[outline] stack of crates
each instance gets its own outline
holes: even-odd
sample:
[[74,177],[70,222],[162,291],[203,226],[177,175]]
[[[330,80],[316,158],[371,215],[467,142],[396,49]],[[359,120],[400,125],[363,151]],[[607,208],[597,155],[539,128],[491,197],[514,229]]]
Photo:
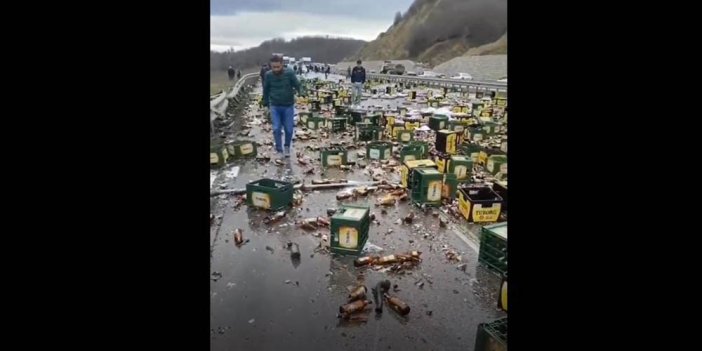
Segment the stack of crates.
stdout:
[[437,152],[449,154],[456,154],[458,146],[457,133],[449,130],[440,130],[436,133],[435,148]]
[[359,255],[369,237],[368,236],[370,222],[369,207],[365,206],[352,206],[347,205],[339,207],[338,211],[332,216],[330,225],[331,229],[331,241],[330,248],[333,253],[342,254]]
[[330,147],[324,147],[320,149],[320,153],[321,161],[323,167],[333,167],[337,166],[346,165],[348,160],[348,152],[344,147],[340,146],[332,146]]
[[478,326],[474,351],[507,351],[508,342],[507,333],[508,320],[506,317],[490,323],[480,323]]
[[507,273],[508,261],[508,242],[507,235],[508,229],[507,222],[504,222],[482,227],[479,254],[479,263],[500,274]]
[[423,151],[421,145],[414,144],[414,145],[409,144],[403,146],[400,152],[400,163],[404,163],[406,161],[416,160],[424,158],[422,153]]
[[413,173],[413,169],[418,168],[437,168],[436,164],[432,160],[426,159],[417,160],[405,161],[402,166],[400,170],[401,174],[401,185],[406,188],[409,188],[409,186],[412,182]]
[[393,145],[389,142],[378,141],[374,141],[366,144],[366,159],[371,160],[389,160],[392,156],[392,149]]
[[413,202],[418,205],[435,206],[440,206],[442,203],[443,182],[444,178],[440,172],[434,168],[414,168],[412,171],[411,183],[409,185],[410,193],[410,197]]
[[246,189],[247,194],[246,201],[248,206],[275,211],[286,207],[292,205],[294,189],[292,183],[271,179],[264,178],[247,184]]
[[237,141],[225,144],[230,157],[237,158],[242,158],[255,157],[257,154],[257,147],[255,141]]
[[381,140],[383,131],[380,127],[375,126],[369,123],[356,123],[355,128],[355,141],[372,141]]
[[497,222],[500,217],[502,198],[490,188],[481,186],[477,187],[473,186],[460,186],[457,191],[458,205],[459,211],[468,222],[478,223],[493,222]]

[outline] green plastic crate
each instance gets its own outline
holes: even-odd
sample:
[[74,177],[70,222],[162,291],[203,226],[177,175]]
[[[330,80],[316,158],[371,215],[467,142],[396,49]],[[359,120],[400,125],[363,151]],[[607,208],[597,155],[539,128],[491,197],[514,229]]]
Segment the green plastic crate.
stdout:
[[485,104],[481,102],[475,102],[471,104],[471,108],[472,114],[474,117],[479,117],[481,113],[485,106]]
[[489,323],[480,323],[478,326],[474,351],[507,351],[508,347],[508,319],[505,317]]
[[481,151],[480,145],[472,143],[466,142],[462,144],[461,145],[461,153],[466,156],[470,158],[474,165],[478,164],[478,160],[480,156],[480,149]]
[[214,143],[210,147],[210,166],[221,167],[225,165],[229,158],[229,154],[226,147],[221,143]]
[[257,144],[253,141],[238,141],[234,142],[228,143],[226,145],[229,155],[234,158],[244,158],[255,157],[257,154]]
[[463,155],[452,155],[449,160],[447,169],[445,173],[455,174],[459,182],[464,182],[469,180],[473,169],[474,163],[471,158]]
[[334,107],[334,111],[336,116],[346,116],[348,113],[348,107],[343,105],[335,105]]
[[366,159],[371,160],[389,160],[392,156],[392,149],[393,145],[389,142],[378,141],[374,141],[366,144]]
[[499,132],[499,127],[497,123],[493,122],[484,122],[482,128],[486,135],[491,135],[495,134]]
[[428,127],[433,130],[438,131],[444,129],[448,126],[448,117],[443,115],[436,115],[436,114],[430,117],[429,116],[429,120]]
[[308,118],[306,123],[305,125],[308,129],[315,130],[325,127],[326,119],[323,117],[318,117],[314,116]]
[[481,127],[469,127],[465,129],[464,135],[464,139],[476,142],[486,139],[486,133],[484,133]]
[[442,202],[443,180],[443,174],[432,168],[415,168],[412,172],[414,173],[411,179],[410,190],[410,197],[415,204],[431,206],[440,206]]
[[346,129],[347,118],[345,117],[334,117],[329,119],[330,124],[330,128],[332,132],[336,132],[345,131]]
[[490,174],[495,175],[498,173],[505,175],[507,174],[507,156],[503,155],[493,155],[488,157],[486,165],[486,169]]
[[370,223],[370,207],[366,206],[355,206],[345,205],[339,207],[337,211],[331,218],[330,229],[331,238],[330,247],[331,252],[342,254],[359,255],[364,246],[368,238]]
[[414,132],[409,130],[397,128],[395,128],[394,131],[393,139],[404,144],[404,143],[408,143],[414,140]]
[[369,123],[375,126],[380,126],[381,119],[381,115],[379,114],[369,114],[363,117],[363,123]]
[[381,140],[383,131],[380,127],[375,126],[369,123],[357,123],[355,126],[355,141],[374,141]]
[[420,148],[421,150],[421,155],[419,159],[427,159],[429,155],[429,146],[427,142],[421,141],[412,141],[406,145],[411,146],[416,146]]
[[422,159],[422,145],[404,145],[400,151],[400,163],[403,163],[408,160],[415,160]]
[[306,124],[309,118],[313,116],[312,113],[313,112],[299,112],[299,124],[302,126],[306,126]]
[[346,165],[348,160],[348,154],[347,150],[343,147],[325,147],[320,149],[320,153],[321,161],[323,167],[331,167],[335,166]]
[[457,133],[462,135],[464,132],[466,126],[465,125],[462,121],[458,120],[450,120],[452,121],[448,121],[448,125],[447,129],[453,131],[457,132]]
[[350,110],[349,111],[349,116],[350,114],[349,123],[351,125],[355,125],[358,123],[362,123],[363,121],[363,117],[365,113],[364,111]]
[[275,211],[286,207],[292,205],[294,189],[292,183],[276,180],[264,178],[247,184],[246,186],[247,196],[246,200],[248,206],[271,210]]
[[507,273],[508,265],[508,238],[507,240],[508,227],[507,222],[503,222],[491,225],[484,226],[481,231],[480,247],[478,261],[491,270],[501,274]]

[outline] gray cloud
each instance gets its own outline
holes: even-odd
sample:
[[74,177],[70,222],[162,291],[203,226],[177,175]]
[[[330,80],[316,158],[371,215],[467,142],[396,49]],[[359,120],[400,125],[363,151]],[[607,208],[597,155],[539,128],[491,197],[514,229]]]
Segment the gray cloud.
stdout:
[[365,40],[369,41],[375,39],[379,33],[387,29],[392,23],[392,19],[361,19],[353,17],[291,12],[242,12],[235,15],[225,16],[211,16],[210,25],[211,49],[217,51],[223,51],[231,47],[237,50],[258,46],[261,42],[275,38],[291,39],[302,36],[317,35],[327,35],[337,37],[345,37]]
[[231,15],[243,12],[298,12],[325,15],[341,15],[351,17],[374,19],[386,18],[388,21],[392,21],[394,14],[398,11],[405,12],[414,0],[299,0],[295,1],[289,0],[211,0],[211,15]]

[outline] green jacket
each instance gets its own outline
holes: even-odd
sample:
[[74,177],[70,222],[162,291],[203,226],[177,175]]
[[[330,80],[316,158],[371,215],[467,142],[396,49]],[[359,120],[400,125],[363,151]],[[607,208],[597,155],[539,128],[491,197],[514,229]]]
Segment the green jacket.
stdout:
[[295,104],[294,93],[295,89],[299,95],[302,95],[302,87],[294,72],[288,68],[284,68],[281,74],[277,75],[270,71],[267,72],[264,77],[263,98],[263,102],[264,106],[291,106]]

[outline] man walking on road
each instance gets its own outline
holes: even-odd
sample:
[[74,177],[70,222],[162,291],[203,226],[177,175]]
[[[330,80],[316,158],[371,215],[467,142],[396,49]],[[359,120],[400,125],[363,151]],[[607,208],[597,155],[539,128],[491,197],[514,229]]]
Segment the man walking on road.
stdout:
[[[263,107],[270,107],[276,153],[290,158],[290,150],[294,126],[294,108],[295,98],[294,94],[296,90],[299,95],[303,95],[301,85],[292,69],[284,68],[282,58],[278,56],[273,56],[270,63],[271,71],[266,73],[263,82]],[[282,129],[285,130],[284,150],[281,143]]]
[[351,73],[351,80],[353,87],[353,104],[356,105],[360,104],[362,92],[363,92],[363,87],[365,83],[366,79],[366,75],[365,70],[361,65],[362,61],[357,59],[357,64],[353,69]]
[[233,79],[235,75],[235,71],[231,65],[228,68],[228,74],[229,80],[233,80]]

